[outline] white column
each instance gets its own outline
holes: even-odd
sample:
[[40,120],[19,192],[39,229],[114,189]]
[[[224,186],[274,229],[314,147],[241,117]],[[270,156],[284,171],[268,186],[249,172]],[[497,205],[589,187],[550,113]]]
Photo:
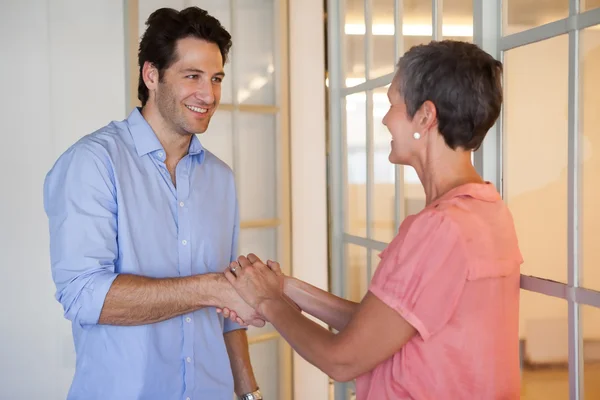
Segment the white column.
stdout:
[[[294,276],[326,290],[328,289],[328,248],[326,178],[326,148],[325,93],[324,76],[325,66],[324,59],[325,49],[323,0],[289,0],[290,105],[292,229],[292,267]],[[296,354],[294,358],[294,399],[326,400],[329,396],[328,377]]]

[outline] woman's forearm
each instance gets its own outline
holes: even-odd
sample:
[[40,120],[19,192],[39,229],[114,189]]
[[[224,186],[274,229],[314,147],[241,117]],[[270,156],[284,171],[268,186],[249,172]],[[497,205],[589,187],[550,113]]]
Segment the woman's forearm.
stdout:
[[349,322],[358,304],[338,297],[300,280],[294,278],[286,277],[284,283],[284,292],[289,297],[305,312],[324,322],[339,331],[343,329]]

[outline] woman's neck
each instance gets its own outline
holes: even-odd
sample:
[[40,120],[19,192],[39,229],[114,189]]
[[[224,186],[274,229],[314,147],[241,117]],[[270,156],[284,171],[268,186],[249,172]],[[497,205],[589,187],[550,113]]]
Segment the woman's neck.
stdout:
[[477,172],[471,162],[471,152],[458,150],[454,151],[448,149],[437,153],[428,151],[425,157],[421,160],[413,165],[424,188],[427,206],[442,196],[449,191],[459,186],[469,183],[484,183],[484,181]]

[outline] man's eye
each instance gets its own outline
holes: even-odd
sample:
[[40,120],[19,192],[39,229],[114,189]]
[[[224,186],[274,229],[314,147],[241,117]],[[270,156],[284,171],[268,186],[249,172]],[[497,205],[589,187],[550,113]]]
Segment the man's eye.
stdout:
[[189,75],[185,77],[191,79],[195,79],[199,76],[197,75]]
[[214,79],[213,77],[213,82],[221,83],[223,79],[219,77],[215,77]]

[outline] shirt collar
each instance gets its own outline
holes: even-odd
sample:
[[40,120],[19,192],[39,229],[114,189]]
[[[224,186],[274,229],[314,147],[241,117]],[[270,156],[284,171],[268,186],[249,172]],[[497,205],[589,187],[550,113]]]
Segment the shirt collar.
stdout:
[[458,186],[452,189],[433,202],[432,206],[441,202],[449,200],[456,197],[468,196],[481,201],[494,202],[502,199],[492,182],[486,182],[484,183],[469,183]]
[[199,155],[203,161],[204,157],[204,149],[197,135],[193,135],[191,141],[188,152],[188,154],[193,156],[195,155]]
[[[164,151],[163,147],[152,129],[141,113],[141,108],[137,107],[130,113],[127,120],[138,155],[141,156],[160,150]],[[204,159],[204,155],[205,151],[197,136],[193,134],[188,152],[189,156],[194,156],[199,155],[201,163]]]

